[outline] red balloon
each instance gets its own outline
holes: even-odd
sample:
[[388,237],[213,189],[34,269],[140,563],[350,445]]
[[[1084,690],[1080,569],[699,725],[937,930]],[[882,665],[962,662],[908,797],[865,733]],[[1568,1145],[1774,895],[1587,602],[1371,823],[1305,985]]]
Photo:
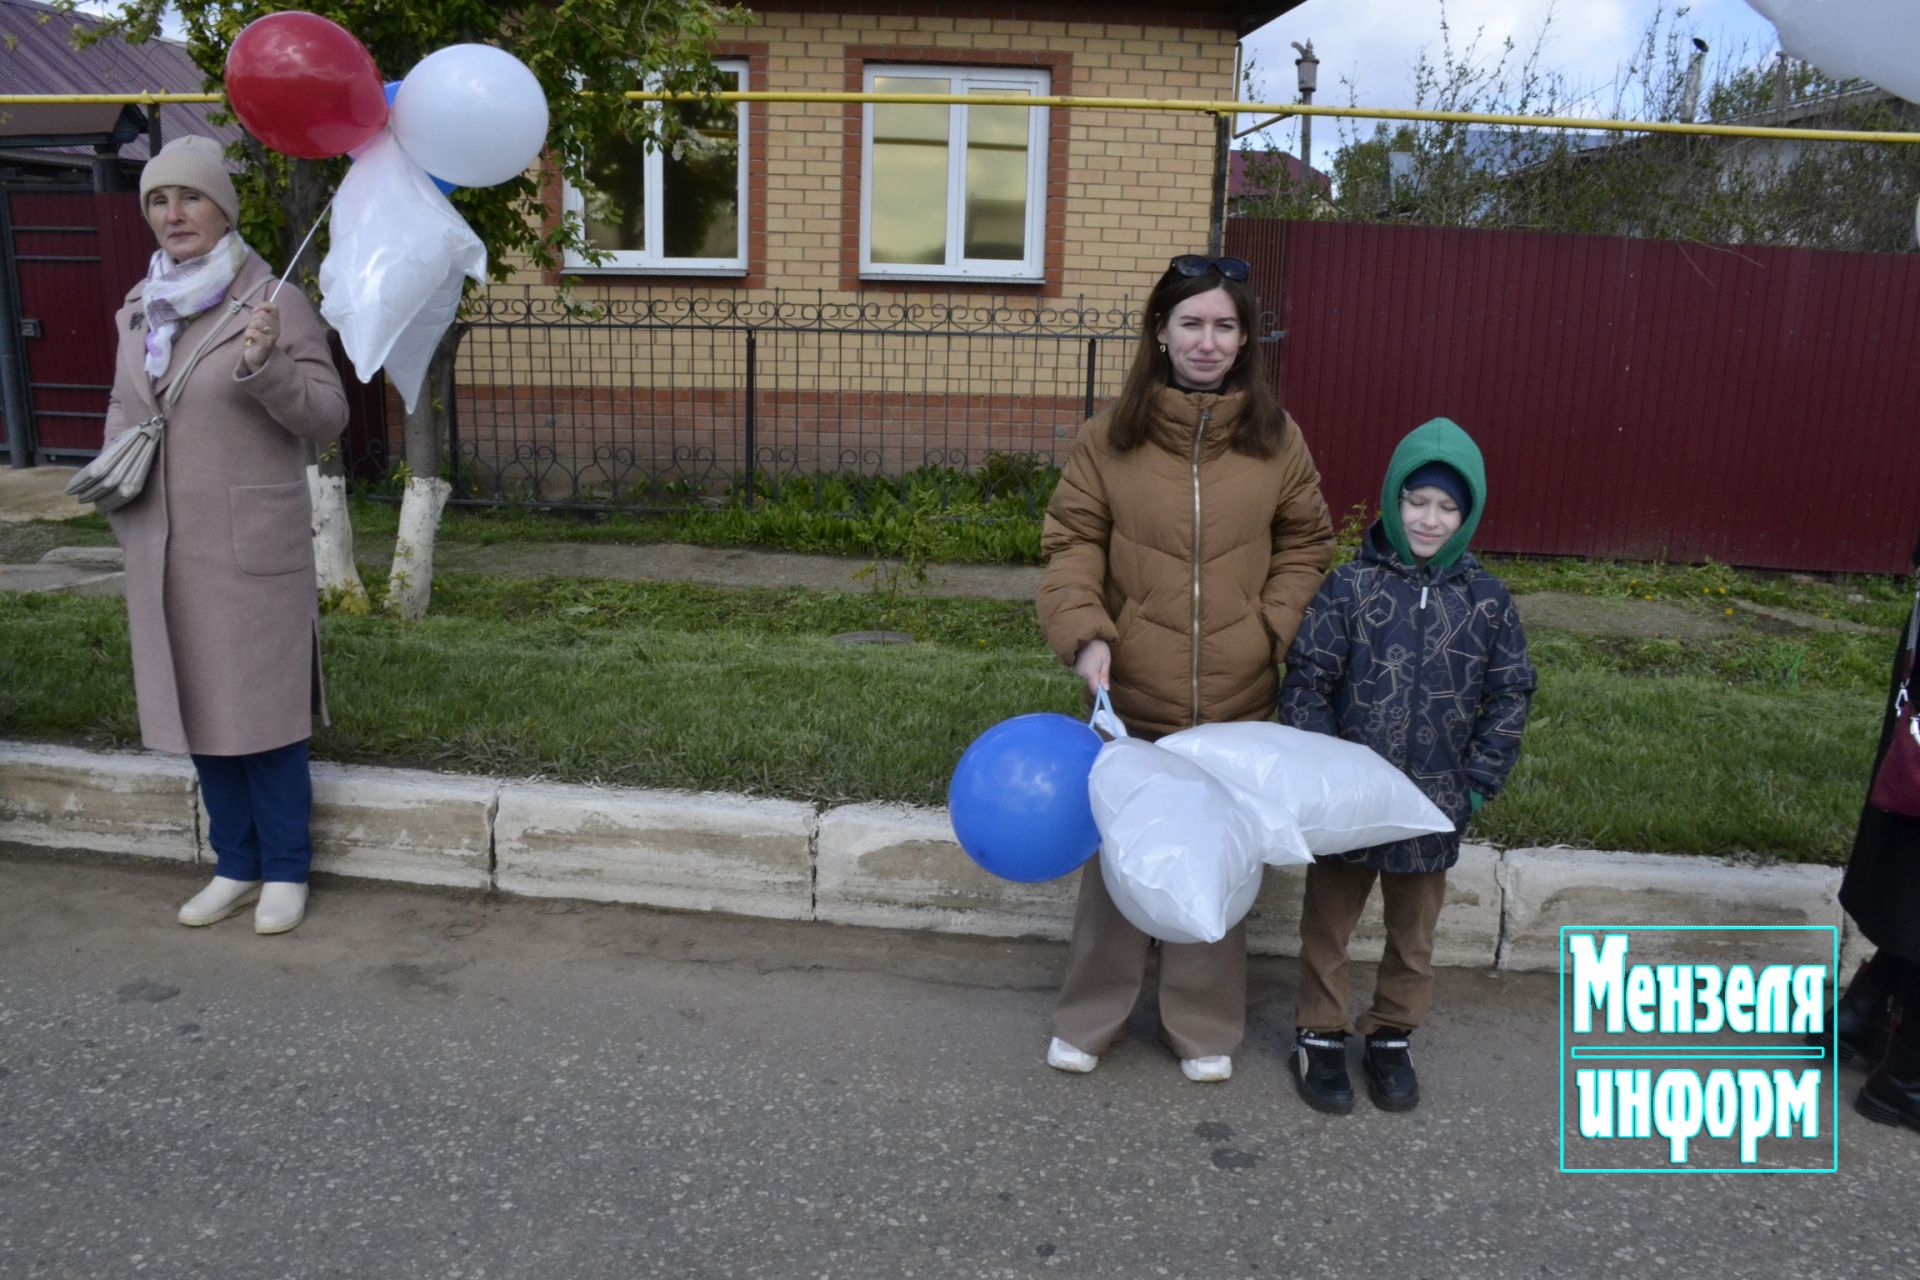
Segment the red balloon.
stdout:
[[227,101],[249,132],[272,149],[300,158],[324,158],[343,154],[369,140],[386,122],[389,113],[380,74],[369,52],[352,34],[334,22],[306,11],[284,11],[261,17],[242,30],[229,51],[226,64]]

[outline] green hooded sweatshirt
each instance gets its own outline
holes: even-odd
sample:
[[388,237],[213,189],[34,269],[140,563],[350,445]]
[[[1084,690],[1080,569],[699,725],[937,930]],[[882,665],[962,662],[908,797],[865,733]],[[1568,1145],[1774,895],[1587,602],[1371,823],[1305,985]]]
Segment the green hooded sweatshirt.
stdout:
[[1399,513],[1399,496],[1409,475],[1430,462],[1444,463],[1455,469],[1466,482],[1472,503],[1458,530],[1427,562],[1435,573],[1451,566],[1464,554],[1484,511],[1486,496],[1485,468],[1481,452],[1467,432],[1451,420],[1443,417],[1429,420],[1406,435],[1394,451],[1387,470],[1381,496],[1381,522],[1389,545],[1405,564],[1416,565]]

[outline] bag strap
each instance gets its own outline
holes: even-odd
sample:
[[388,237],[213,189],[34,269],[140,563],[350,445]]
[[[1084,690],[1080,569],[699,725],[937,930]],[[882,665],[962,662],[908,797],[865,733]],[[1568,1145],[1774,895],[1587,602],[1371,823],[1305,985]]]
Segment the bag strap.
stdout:
[[227,302],[224,313],[202,340],[171,383],[162,398],[160,406],[162,418],[171,411],[187,381],[202,356],[223,332],[228,321],[241,310],[249,298],[269,281],[263,279],[244,294]]

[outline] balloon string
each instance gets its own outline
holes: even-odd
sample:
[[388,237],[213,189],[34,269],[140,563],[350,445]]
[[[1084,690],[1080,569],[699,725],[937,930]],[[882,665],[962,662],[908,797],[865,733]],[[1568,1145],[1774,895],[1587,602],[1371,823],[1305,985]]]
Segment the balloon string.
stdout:
[[303,239],[266,301],[272,302],[286,282],[292,271],[329,212],[334,198],[330,196],[328,201]]

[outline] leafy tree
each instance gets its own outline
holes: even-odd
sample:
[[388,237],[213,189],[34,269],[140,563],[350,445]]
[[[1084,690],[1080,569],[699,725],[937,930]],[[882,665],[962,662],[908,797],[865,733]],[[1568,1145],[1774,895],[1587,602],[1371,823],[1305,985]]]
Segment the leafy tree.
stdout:
[[[426,54],[456,43],[490,43],[506,49],[527,65],[545,89],[549,107],[548,159],[573,183],[590,186],[601,143],[634,157],[648,144],[673,146],[687,133],[690,113],[634,104],[618,95],[641,87],[706,94],[724,87],[712,63],[712,46],[719,27],[749,21],[744,9],[707,0],[524,0],[519,5],[467,0],[396,4],[390,0],[314,0],[303,7],[339,24],[360,39],[388,79],[399,79]],[[247,136],[242,144],[249,162],[236,181],[242,200],[241,229],[251,243],[278,264],[286,262],[325,207],[349,163],[343,158],[317,161],[286,158]],[[450,199],[488,248],[490,273],[499,280],[518,262],[551,269],[571,249],[598,258],[577,218],[552,218],[542,173],[534,172],[490,188],[458,190]],[[127,0],[93,38],[116,32],[132,44],[154,36],[169,5],[179,13],[186,30],[186,48],[214,91],[223,85],[226,53],[247,23],[286,6],[254,0]],[[406,422],[406,464],[413,478],[438,478],[454,367],[451,337],[440,346],[419,406]],[[323,230],[300,263],[299,279],[312,291],[325,247]],[[414,583],[412,593],[424,608],[424,584]]]

